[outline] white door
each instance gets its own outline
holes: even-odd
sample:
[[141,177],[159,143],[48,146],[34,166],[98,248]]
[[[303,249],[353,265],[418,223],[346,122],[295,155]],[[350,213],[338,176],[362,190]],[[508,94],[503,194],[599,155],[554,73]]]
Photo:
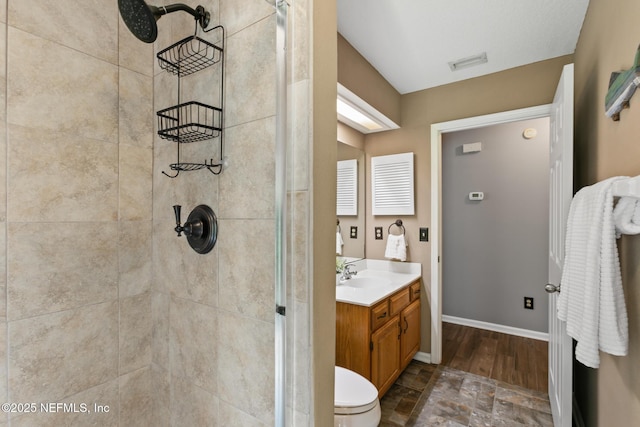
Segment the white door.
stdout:
[[566,333],[566,324],[558,319],[556,307],[558,294],[561,290],[560,281],[564,256],[565,228],[573,192],[573,63],[564,67],[554,98],[550,120],[550,207],[549,236],[549,261],[548,284],[545,288],[549,293],[549,395],[554,423],[554,427],[572,427],[572,340]]

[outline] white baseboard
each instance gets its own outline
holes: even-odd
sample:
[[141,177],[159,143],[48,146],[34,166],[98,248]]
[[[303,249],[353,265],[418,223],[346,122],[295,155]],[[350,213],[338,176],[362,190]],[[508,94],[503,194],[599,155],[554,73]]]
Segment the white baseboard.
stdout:
[[426,353],[418,351],[414,356],[413,359],[424,363],[431,364],[431,357],[430,353]]
[[549,335],[546,333],[518,328],[475,320],[456,317],[454,316],[442,315],[442,321],[445,322],[487,330],[534,339],[549,342]]

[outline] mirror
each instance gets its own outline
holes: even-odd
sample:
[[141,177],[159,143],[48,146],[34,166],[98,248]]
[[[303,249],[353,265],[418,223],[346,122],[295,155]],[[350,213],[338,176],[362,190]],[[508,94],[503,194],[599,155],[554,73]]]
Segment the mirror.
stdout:
[[[364,151],[350,145],[338,141],[337,146],[337,161],[350,160],[357,160],[357,215],[343,215],[337,216],[337,230],[341,235],[343,244],[341,256],[348,258],[348,262],[352,259],[360,259],[365,257],[365,169],[365,156]],[[355,227],[355,235],[352,235],[352,227]]]

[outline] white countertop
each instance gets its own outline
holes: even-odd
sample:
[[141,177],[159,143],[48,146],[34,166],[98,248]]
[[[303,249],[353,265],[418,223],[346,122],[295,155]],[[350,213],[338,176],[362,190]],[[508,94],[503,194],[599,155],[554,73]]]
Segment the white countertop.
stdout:
[[385,283],[381,286],[366,287],[366,286],[356,288],[349,285],[348,280],[341,284],[339,280],[340,274],[336,274],[336,301],[364,306],[371,306],[399,290],[405,287],[421,277],[421,263],[404,263],[389,261],[364,259],[353,263],[353,268],[359,273],[353,277],[354,279],[369,278],[384,279]]

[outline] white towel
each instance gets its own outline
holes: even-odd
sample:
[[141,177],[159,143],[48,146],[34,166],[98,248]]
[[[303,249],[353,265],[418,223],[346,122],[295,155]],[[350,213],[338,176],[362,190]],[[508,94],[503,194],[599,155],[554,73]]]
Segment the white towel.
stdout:
[[613,212],[617,237],[619,238],[622,234],[635,235],[640,234],[640,200],[630,197],[622,197],[616,205]]
[[621,279],[620,267],[615,238],[615,231],[613,219],[613,198],[610,185],[623,177],[614,177],[582,189],[576,194],[571,204],[567,226],[565,249],[565,257],[561,282],[561,290],[558,300],[558,318],[565,321],[567,325],[567,333],[577,341],[576,352],[576,359],[588,367],[598,368],[600,363],[599,350],[615,355],[626,355],[628,348],[628,324]]
[[337,231],[336,234],[336,254],[338,255],[342,255],[342,251],[343,241],[340,231]]
[[389,259],[393,259],[402,261],[406,261],[406,249],[407,243],[404,235],[395,235],[389,234],[387,239],[387,243],[385,253],[385,257]]

